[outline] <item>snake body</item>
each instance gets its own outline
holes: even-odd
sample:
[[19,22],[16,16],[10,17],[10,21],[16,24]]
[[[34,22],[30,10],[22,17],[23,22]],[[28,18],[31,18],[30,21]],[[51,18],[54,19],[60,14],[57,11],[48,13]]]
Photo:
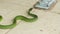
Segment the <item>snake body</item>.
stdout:
[[[37,20],[38,19],[37,15],[30,13],[31,12],[33,8],[30,8],[28,11],[28,15],[32,16],[34,18],[28,18],[20,15],[16,16],[13,20],[13,23],[9,25],[0,25],[0,29],[9,29],[14,28],[17,24],[16,25],[17,20],[22,20],[28,22],[32,22]],[[3,19],[1,15],[0,17],[0,21]]]

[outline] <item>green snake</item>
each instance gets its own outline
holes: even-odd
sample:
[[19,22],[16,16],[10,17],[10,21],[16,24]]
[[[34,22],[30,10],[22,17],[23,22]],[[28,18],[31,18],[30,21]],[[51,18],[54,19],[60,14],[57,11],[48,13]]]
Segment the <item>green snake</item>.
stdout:
[[[38,19],[37,15],[30,13],[31,12],[33,8],[30,8],[28,11],[28,15],[32,16],[34,18],[28,18],[20,15],[16,16],[13,20],[13,23],[9,25],[0,25],[0,29],[9,29],[14,28],[17,24],[16,25],[17,20],[22,20],[28,22],[32,22],[37,20]],[[1,15],[0,17],[0,21],[2,21],[3,17]]]

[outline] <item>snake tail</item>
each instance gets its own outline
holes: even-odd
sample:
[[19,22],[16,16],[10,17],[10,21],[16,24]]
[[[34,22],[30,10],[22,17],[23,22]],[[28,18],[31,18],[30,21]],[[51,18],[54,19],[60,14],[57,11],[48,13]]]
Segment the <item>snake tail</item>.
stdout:
[[[31,12],[33,8],[30,8],[27,13],[29,14],[27,15],[29,15],[33,18],[29,18],[19,15],[14,18],[12,24],[8,25],[1,25],[0,23],[0,29],[9,29],[14,28],[17,24],[16,25],[17,21],[18,20],[22,20],[28,22],[33,22],[37,20],[38,18],[38,16],[34,14],[30,13]],[[1,17],[0,15],[0,22],[3,18],[2,15]]]

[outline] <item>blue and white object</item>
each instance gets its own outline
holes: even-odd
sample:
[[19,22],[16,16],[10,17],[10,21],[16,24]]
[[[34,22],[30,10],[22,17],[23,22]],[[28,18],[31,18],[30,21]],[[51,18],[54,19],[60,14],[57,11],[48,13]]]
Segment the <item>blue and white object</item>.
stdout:
[[35,7],[45,9],[49,9],[53,3],[56,3],[56,0],[42,0],[38,1],[38,2],[35,6]]

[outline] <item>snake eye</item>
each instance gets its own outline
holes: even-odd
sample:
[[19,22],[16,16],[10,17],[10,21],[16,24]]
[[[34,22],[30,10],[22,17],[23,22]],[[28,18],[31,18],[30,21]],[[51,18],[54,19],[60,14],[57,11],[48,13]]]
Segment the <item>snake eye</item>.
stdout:
[[55,1],[57,0],[42,0],[38,1],[38,3],[34,6],[37,8],[48,9],[57,2]]

